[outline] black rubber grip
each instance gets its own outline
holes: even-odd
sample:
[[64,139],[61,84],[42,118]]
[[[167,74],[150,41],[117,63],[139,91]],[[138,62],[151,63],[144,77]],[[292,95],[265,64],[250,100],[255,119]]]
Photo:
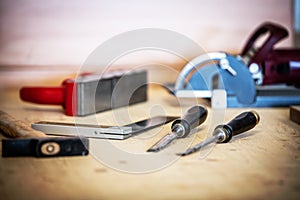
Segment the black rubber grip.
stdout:
[[247,131],[255,127],[258,123],[260,119],[258,114],[256,112],[252,111],[248,112],[244,112],[237,116],[226,125],[230,127],[231,127],[233,136]]
[[189,134],[191,130],[195,128],[201,124],[206,120],[208,111],[207,110],[205,107],[199,105],[195,106],[194,106],[188,109],[183,117],[174,121],[172,124],[172,131],[175,131],[173,130],[177,124],[181,124],[184,128],[185,129],[184,133],[185,134],[180,137],[185,137]]
[[259,123],[260,119],[259,114],[254,111],[250,111],[248,112],[244,112],[235,117],[235,118],[225,125],[221,125],[216,128],[221,128],[226,129],[225,134],[226,132],[226,139],[221,143],[225,143],[231,140],[232,136],[239,135],[237,134],[243,133],[253,128]]
[[87,138],[71,137],[46,137],[42,138],[18,139],[2,139],[2,157],[19,157],[24,156],[45,157],[49,157],[70,156],[74,156],[78,155],[80,156],[84,156],[89,154],[88,147],[89,149],[89,142]]

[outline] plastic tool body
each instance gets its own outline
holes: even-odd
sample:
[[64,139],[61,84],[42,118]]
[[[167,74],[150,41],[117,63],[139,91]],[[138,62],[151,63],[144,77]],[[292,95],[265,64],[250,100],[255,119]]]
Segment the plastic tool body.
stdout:
[[[221,102],[226,102],[226,107],[280,107],[300,104],[300,92],[299,88],[300,84],[300,49],[278,49],[274,47],[276,44],[288,35],[288,31],[283,27],[277,24],[267,22],[258,27],[250,37],[240,55],[232,55],[222,52],[212,52],[200,55],[186,64],[181,71],[176,81],[173,89],[169,87],[177,97],[186,98],[209,98],[214,99],[215,90],[222,90],[227,93]],[[261,45],[256,41],[265,35],[267,37]],[[214,81],[216,76],[218,76],[218,82]]]

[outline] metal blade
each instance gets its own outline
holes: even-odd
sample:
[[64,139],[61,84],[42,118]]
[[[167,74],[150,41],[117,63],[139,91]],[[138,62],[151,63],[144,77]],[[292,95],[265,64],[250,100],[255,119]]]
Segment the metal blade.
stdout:
[[207,146],[207,145],[218,141],[218,137],[220,136],[217,135],[215,135],[211,137],[196,145],[195,146],[188,149],[184,152],[180,153],[178,153],[175,155],[181,156],[185,156],[193,153],[199,150],[203,147]]
[[164,148],[174,140],[177,138],[177,134],[175,132],[171,132],[173,133],[170,133],[166,135],[162,138],[149,149],[148,148],[147,152],[157,152]]

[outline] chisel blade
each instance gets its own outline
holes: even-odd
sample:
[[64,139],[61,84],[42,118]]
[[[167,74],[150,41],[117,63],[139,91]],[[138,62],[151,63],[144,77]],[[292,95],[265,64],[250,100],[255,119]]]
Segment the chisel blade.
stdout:
[[149,149],[148,148],[147,152],[157,152],[161,150],[162,149],[163,149],[169,144],[177,138],[177,134],[174,132],[172,132],[166,135],[162,138]]
[[185,156],[193,153],[201,149],[201,148],[206,146],[212,143],[214,143],[218,141],[218,135],[214,135],[216,136],[213,136],[194,146],[188,149],[184,152],[180,153],[178,153],[175,155],[181,156]]

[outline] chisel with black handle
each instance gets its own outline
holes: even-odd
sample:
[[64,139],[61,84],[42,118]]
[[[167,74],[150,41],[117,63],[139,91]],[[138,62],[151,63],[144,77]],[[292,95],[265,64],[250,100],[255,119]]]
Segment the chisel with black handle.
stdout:
[[215,143],[225,143],[229,142],[232,138],[232,137],[245,132],[253,128],[259,123],[260,119],[260,118],[257,112],[253,111],[247,111],[249,112],[244,112],[240,114],[230,121],[229,123],[217,126],[214,130],[213,135],[213,136],[207,139],[182,153],[178,153],[177,155],[181,156],[185,156],[195,152],[208,145],[208,144]]
[[172,124],[171,128],[172,132],[166,135],[162,138],[149,149],[148,148],[147,152],[157,152],[169,145],[171,142],[178,138],[183,138],[188,136],[191,130],[202,124],[206,119],[207,117],[207,109],[201,106],[197,105],[188,109],[183,117],[174,121]]

